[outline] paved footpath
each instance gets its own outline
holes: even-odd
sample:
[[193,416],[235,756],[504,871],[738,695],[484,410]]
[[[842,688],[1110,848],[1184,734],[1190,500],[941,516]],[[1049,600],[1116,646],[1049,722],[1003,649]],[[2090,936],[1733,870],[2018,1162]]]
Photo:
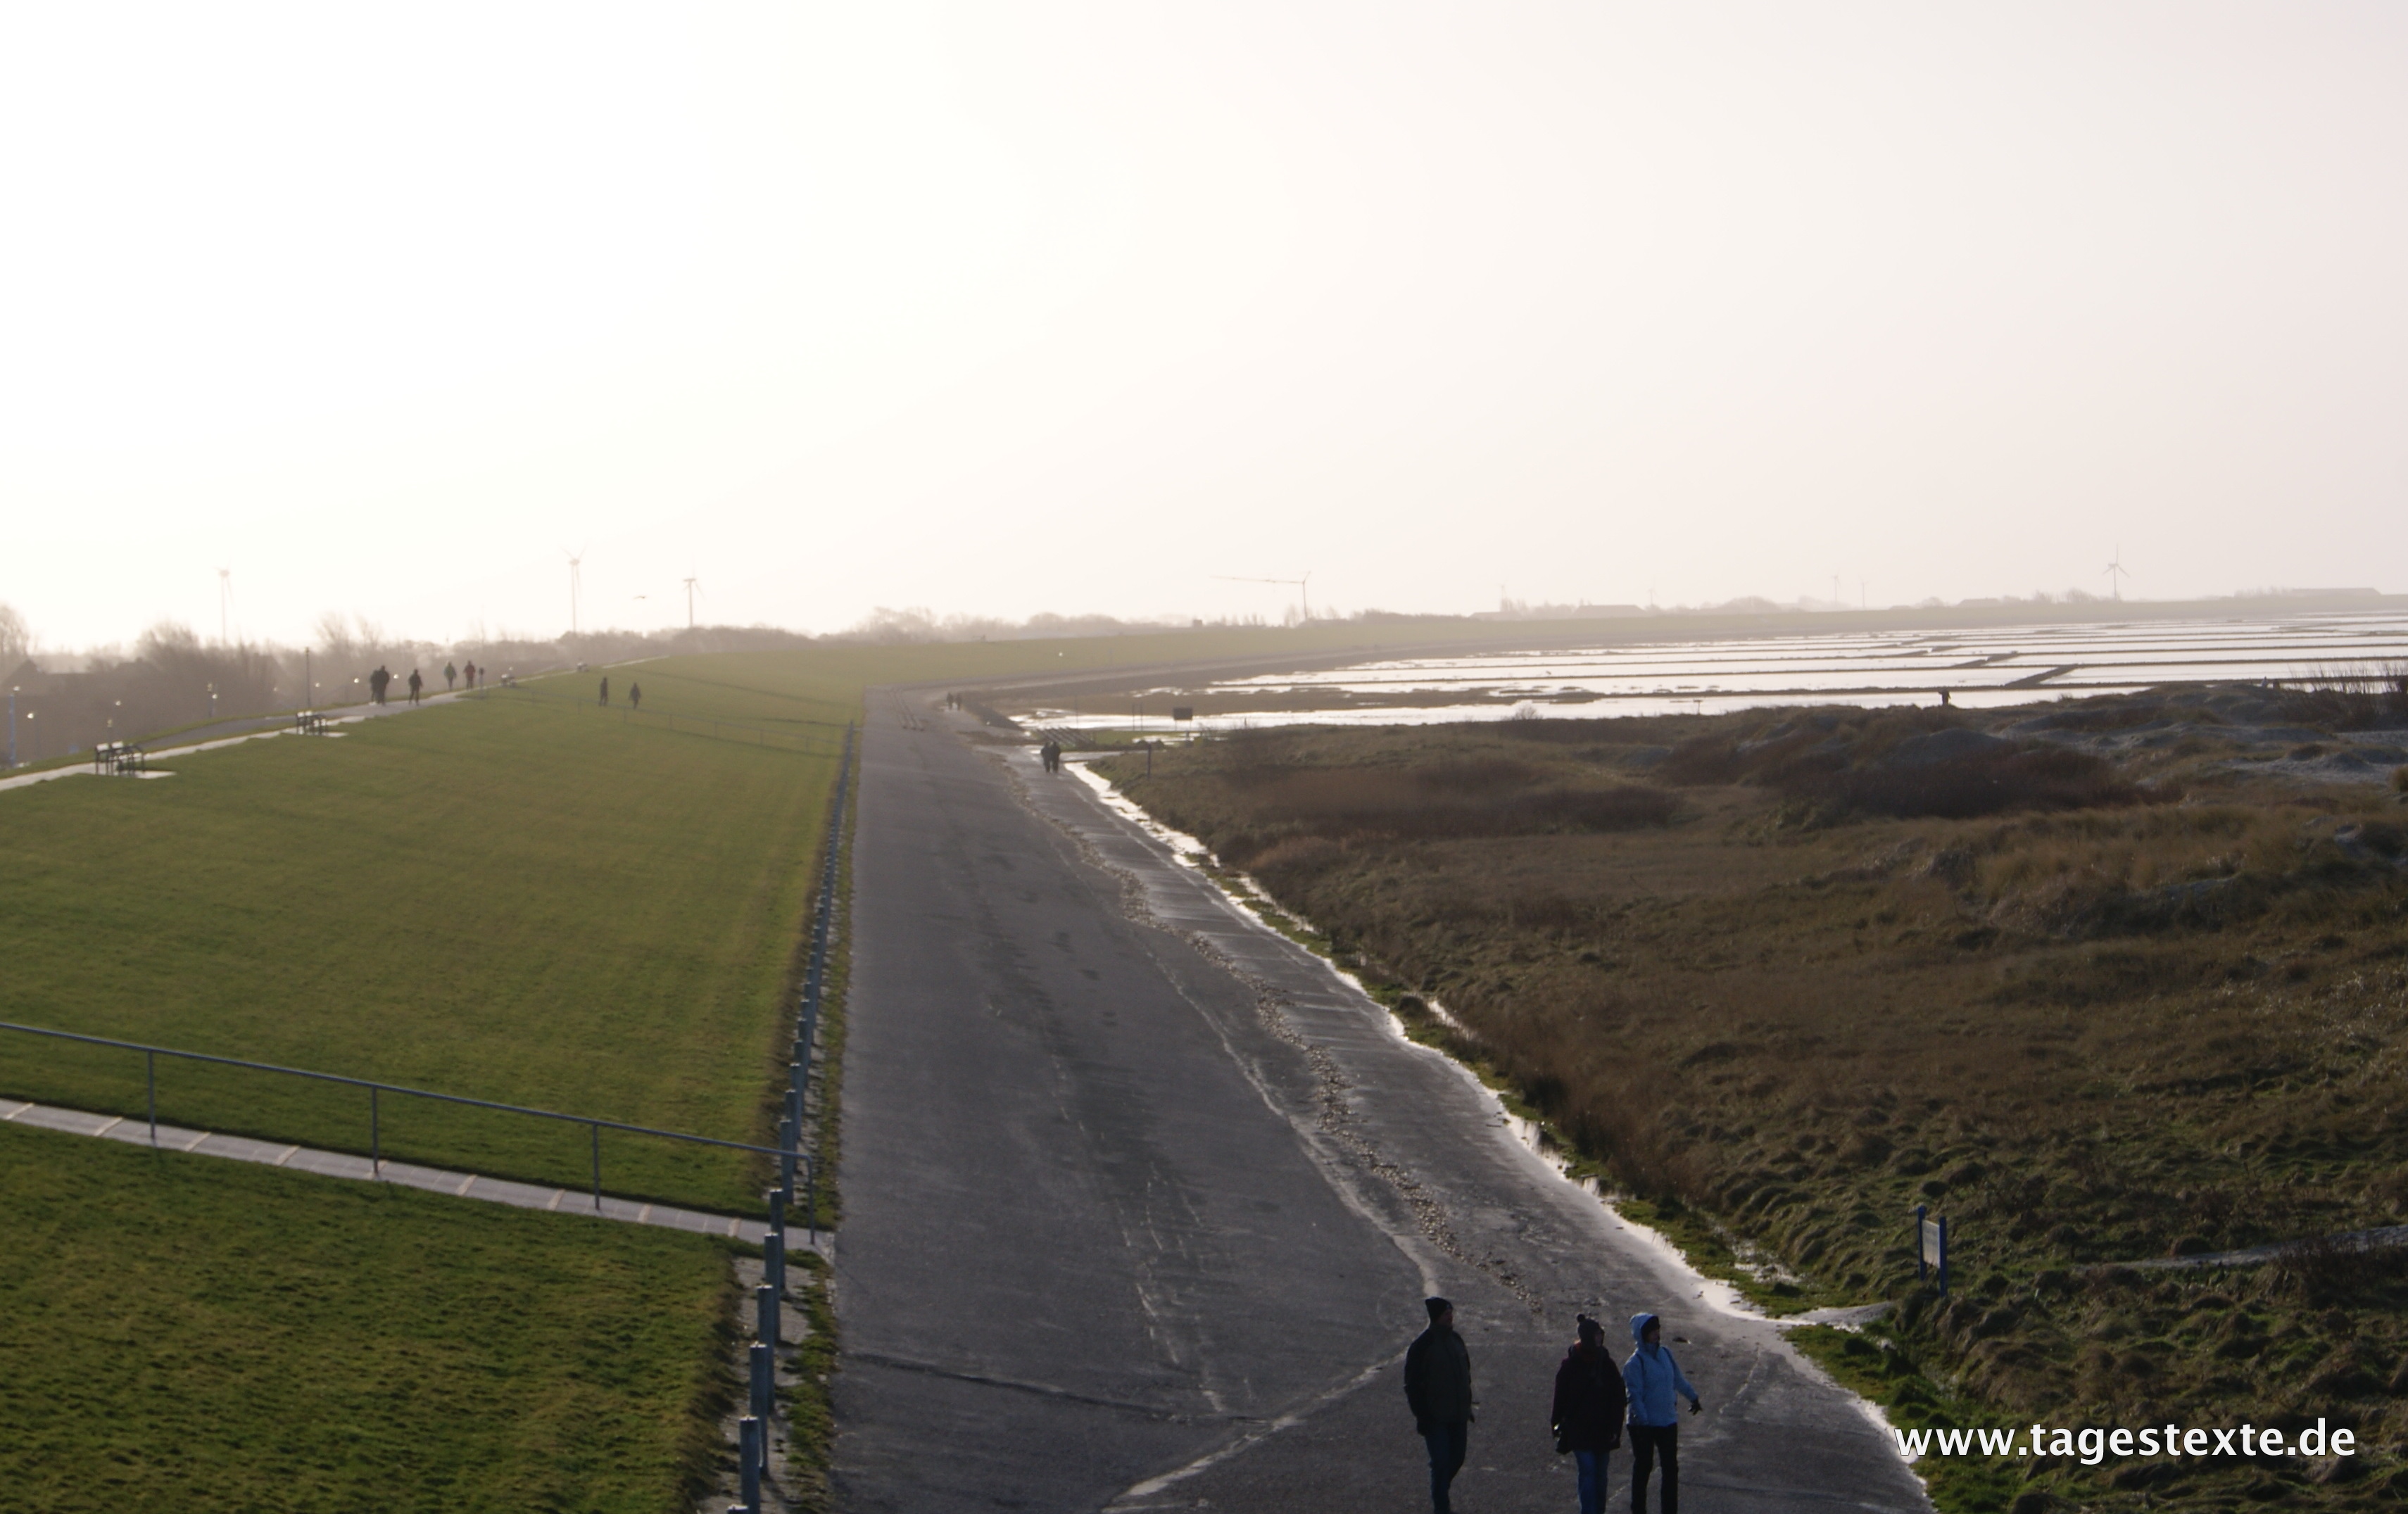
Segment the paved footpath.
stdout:
[[[567,1190],[386,1160],[374,1165],[368,1157],[160,1123],[155,1129],[155,1147],[163,1151],[238,1160],[336,1178],[381,1181],[471,1200],[731,1237],[759,1245],[767,1233],[767,1221],[693,1210],[602,1193],[598,1206],[591,1190]],[[0,1098],[0,1122],[149,1147],[154,1145],[154,1128],[143,1120]],[[788,1244],[801,1246],[805,1235],[796,1229]],[[831,1238],[823,1232],[819,1249],[832,1250]]]
[[[1552,1374],[1581,1309],[1618,1321],[1641,1309],[1660,1310],[1709,1412],[1683,1423],[1684,1492],[1691,1513],[1929,1507],[1878,1422],[1795,1353],[1770,1323],[1709,1308],[1698,1278],[1524,1147],[1492,1096],[1455,1064],[1398,1036],[1388,1015],[1309,954],[1262,927],[1071,775],[1043,775],[1030,751],[974,747],[974,727],[884,693],[872,700],[858,811],[842,1137],[846,1232],[835,1271],[846,1360],[836,1380],[838,1506],[844,1510],[1402,1510],[1427,1507],[1423,1456],[1401,1397],[1400,1356],[1433,1290],[1457,1299],[1482,1401],[1456,1507],[1479,1513],[1573,1507],[1571,1475],[1545,1430]],[[1627,1498],[1627,1453],[1614,1458],[1614,1504]]]
[[[292,728],[290,713],[229,721],[214,729],[234,730],[236,734],[193,739],[189,732],[179,745],[146,750],[146,759],[154,762],[237,745],[248,741],[300,735]],[[335,727],[451,703],[466,695],[466,690],[425,695],[414,705],[406,699],[381,706],[372,704],[342,707],[328,712],[329,736],[342,735]],[[95,769],[88,751],[79,763],[0,778],[0,792],[82,776],[95,776]],[[127,776],[138,778],[171,778],[172,773],[155,770]]]

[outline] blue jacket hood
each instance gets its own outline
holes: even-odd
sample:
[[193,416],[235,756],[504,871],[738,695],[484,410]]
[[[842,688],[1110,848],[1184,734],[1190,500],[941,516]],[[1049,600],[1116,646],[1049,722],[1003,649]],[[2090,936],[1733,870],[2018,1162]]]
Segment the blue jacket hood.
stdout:
[[[1652,1351],[1641,1344],[1623,1364],[1629,1420],[1632,1424],[1661,1427],[1677,1422],[1675,1397],[1696,1400],[1698,1394],[1687,1380],[1670,1349],[1660,1344]],[[1643,1313],[1631,1318],[1633,1340],[1638,1341],[1649,1325],[1657,1322],[1657,1315]]]

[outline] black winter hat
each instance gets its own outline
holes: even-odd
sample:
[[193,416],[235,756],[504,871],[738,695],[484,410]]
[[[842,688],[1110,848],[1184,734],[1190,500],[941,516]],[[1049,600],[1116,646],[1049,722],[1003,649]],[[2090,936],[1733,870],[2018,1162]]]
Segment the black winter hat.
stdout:
[[1434,1296],[1426,1298],[1425,1304],[1430,1321],[1435,1322],[1444,1314],[1453,1308],[1451,1301],[1443,1297]]

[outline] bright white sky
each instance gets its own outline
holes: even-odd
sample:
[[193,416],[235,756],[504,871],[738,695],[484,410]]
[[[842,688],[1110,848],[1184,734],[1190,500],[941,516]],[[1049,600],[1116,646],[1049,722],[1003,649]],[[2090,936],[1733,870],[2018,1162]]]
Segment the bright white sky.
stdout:
[[1315,608],[1483,609],[1495,602],[1829,596],[1881,602],[2090,587],[2120,542],[2135,595],[2277,584],[2408,586],[2408,7],[2387,4],[1412,4],[1392,0],[878,0],[878,4],[206,6],[15,5],[0,23],[0,592],[52,647],[126,638],[164,615],[217,634],[219,566],[232,568],[236,633],[295,639],[327,608],[424,637],[566,629],[566,548],[583,548],[585,624],[681,624],[683,576],[699,575],[704,620],[837,629],[879,604],[972,612],[1278,613],[1291,593],[1212,576],[1312,577]]

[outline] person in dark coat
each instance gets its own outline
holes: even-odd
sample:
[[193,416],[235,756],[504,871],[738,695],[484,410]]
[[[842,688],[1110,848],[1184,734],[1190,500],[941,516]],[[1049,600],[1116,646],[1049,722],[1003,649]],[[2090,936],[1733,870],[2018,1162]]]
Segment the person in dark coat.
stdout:
[[609,681],[607,675],[600,679],[599,688],[599,703],[604,706],[608,706],[609,702]]
[[420,671],[413,667],[407,680],[410,702],[413,706],[419,703],[423,683]]
[[1433,1296],[1424,1302],[1431,1323],[1407,1350],[1404,1370],[1405,1393],[1418,1432],[1425,1440],[1429,1461],[1432,1507],[1436,1514],[1451,1514],[1450,1485],[1468,1456],[1468,1429],[1476,1417],[1468,1348],[1454,1327],[1454,1307],[1448,1299]]
[[1570,1452],[1576,1461],[1580,1514],[1602,1514],[1611,1452],[1620,1445],[1627,1395],[1621,1373],[1606,1347],[1603,1328],[1597,1320],[1584,1314],[1577,1317],[1576,1338],[1559,1367],[1555,1381],[1551,1421],[1560,1450]]
[[640,683],[631,683],[628,692],[628,701],[631,707],[639,709],[641,697]]
[[380,664],[368,676],[373,701],[381,707],[386,701],[386,693],[392,676],[387,668]]

